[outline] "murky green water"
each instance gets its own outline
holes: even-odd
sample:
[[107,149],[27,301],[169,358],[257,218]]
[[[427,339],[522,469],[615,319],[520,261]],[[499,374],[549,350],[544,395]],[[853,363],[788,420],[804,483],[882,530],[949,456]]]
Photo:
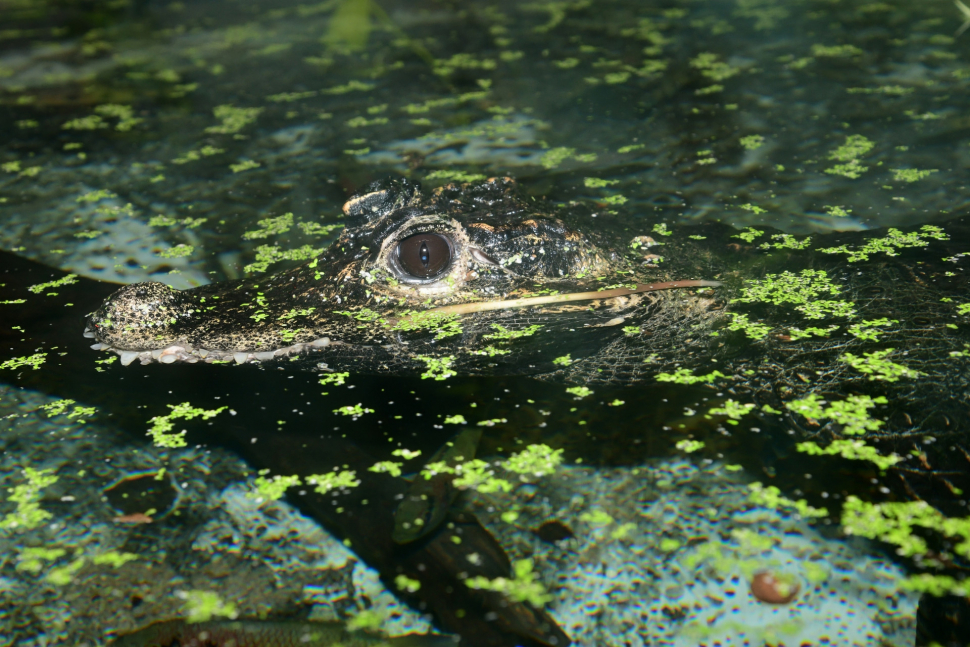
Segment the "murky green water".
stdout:
[[[581,210],[591,228],[659,238],[675,227],[669,250],[700,231],[677,226],[721,222],[749,232],[711,252],[769,260],[754,274],[721,277],[749,287],[765,273],[816,267],[806,236],[931,224],[945,232],[872,249],[873,260],[828,254],[842,276],[877,276],[894,255],[911,270],[902,285],[874,285],[858,293],[859,318],[802,323],[830,353],[841,338],[874,342],[864,378],[816,359],[802,346],[789,360],[756,344],[792,340],[793,330],[770,324],[763,335],[741,321],[717,353],[739,371],[722,379],[658,381],[646,352],[632,371],[568,381],[458,375],[441,380],[354,373],[341,384],[283,366],[122,365],[81,345],[85,314],[113,289],[89,283],[1,297],[0,438],[3,496],[0,523],[0,645],[98,645],[154,622],[183,616],[339,620],[391,633],[457,631],[466,645],[542,644],[563,633],[576,645],[913,645],[920,590],[961,595],[970,535],[966,517],[968,399],[966,269],[970,242],[945,233],[967,210],[969,34],[955,35],[969,17],[948,1],[501,2],[330,0],[321,3],[217,1],[0,2],[0,248],[88,279],[117,283],[160,281],[181,289],[291,268],[320,254],[345,226],[342,205],[352,193],[383,176],[406,176],[426,188],[507,175],[537,211]],[[371,508],[393,509],[431,457],[466,428],[483,431],[476,455],[507,486],[474,484],[452,503],[434,548],[391,550],[385,526],[367,527]],[[369,470],[401,476],[367,495],[332,496],[325,511],[309,503],[312,474]],[[476,582],[494,594],[467,610],[455,603],[482,562],[505,574]],[[42,283],[41,269],[5,258],[0,287]],[[186,431],[184,447],[159,447],[143,434],[180,403],[167,434]],[[553,450],[554,469],[510,470],[510,457]],[[42,350],[49,355],[36,369],[13,359]],[[417,587],[407,572],[446,573]],[[700,360],[684,346],[683,363],[701,375]],[[773,595],[764,591],[766,573],[782,582]],[[668,343],[663,368],[681,360]]]

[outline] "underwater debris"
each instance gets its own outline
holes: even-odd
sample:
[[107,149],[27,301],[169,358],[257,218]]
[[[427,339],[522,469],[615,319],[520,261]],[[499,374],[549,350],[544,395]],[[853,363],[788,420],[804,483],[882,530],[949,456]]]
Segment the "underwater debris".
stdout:
[[533,531],[543,542],[554,544],[573,537],[574,533],[567,525],[557,520],[550,520],[543,523]]
[[800,585],[793,578],[777,575],[769,571],[761,571],[754,575],[750,584],[750,590],[753,596],[764,603],[781,605],[790,603],[796,598],[800,590]]
[[108,502],[119,514],[113,520],[117,523],[149,523],[165,517],[178,505],[179,492],[164,468],[157,471],[144,471],[126,475],[111,484],[102,491]]

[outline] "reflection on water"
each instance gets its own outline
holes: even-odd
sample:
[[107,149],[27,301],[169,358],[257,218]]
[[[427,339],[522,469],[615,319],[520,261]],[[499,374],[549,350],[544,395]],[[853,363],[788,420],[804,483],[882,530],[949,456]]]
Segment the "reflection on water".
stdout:
[[[332,0],[321,2],[0,2],[0,247],[87,279],[124,283],[158,280],[180,289],[276,272],[316,257],[348,226],[340,208],[353,192],[386,175],[403,175],[432,188],[510,174],[538,214],[567,208],[595,231],[616,235],[649,271],[692,269],[730,284],[727,320],[708,330],[695,318],[657,319],[623,334],[600,363],[569,365],[592,351],[577,347],[559,363],[561,382],[506,377],[320,376],[279,366],[129,365],[87,348],[83,319],[115,286],[66,281],[27,291],[63,277],[4,256],[0,412],[4,498],[0,506],[0,644],[96,645],[159,620],[180,617],[335,620],[391,635],[455,630],[467,645],[576,643],[580,645],[913,644],[919,591],[964,595],[967,383],[966,225],[947,220],[965,215],[967,37],[954,36],[964,18],[951,3],[799,2],[491,2]],[[409,496],[426,531],[394,543],[395,509]],[[483,431],[470,456],[455,456],[463,428]],[[823,234],[878,230],[869,238]],[[744,231],[727,238],[717,221]],[[859,312],[839,313],[841,297]]]

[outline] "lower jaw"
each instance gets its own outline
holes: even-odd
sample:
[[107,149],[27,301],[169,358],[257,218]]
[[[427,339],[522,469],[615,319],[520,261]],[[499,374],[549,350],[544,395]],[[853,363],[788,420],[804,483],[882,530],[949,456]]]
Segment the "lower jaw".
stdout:
[[[265,351],[233,351],[196,348],[188,344],[175,344],[152,350],[131,350],[115,348],[109,344],[95,343],[90,347],[94,350],[113,352],[119,356],[122,365],[127,366],[137,359],[143,365],[155,362],[166,364],[181,362],[186,363],[227,363],[232,362],[239,364],[254,362],[264,362],[313,350],[320,350],[330,345],[331,341],[327,336],[309,342],[300,343]],[[90,330],[85,330],[85,336],[93,336]]]

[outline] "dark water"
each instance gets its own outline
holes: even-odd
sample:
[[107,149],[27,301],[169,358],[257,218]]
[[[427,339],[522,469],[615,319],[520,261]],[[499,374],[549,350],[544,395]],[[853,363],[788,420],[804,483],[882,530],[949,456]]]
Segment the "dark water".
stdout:
[[[456,180],[512,175],[524,197],[546,205],[582,205],[644,235],[658,222],[770,226],[796,235],[941,223],[966,212],[970,133],[967,117],[968,35],[954,36],[967,16],[948,2],[485,2],[332,0],[320,3],[216,1],[0,2],[0,247],[25,259],[113,284],[157,280],[182,288],[291,267],[333,241],[341,223],[341,206],[352,192],[385,175],[404,175],[431,188]],[[317,374],[248,366],[102,364],[81,336],[83,316],[115,288],[89,283],[24,305],[34,329],[0,309],[5,337],[0,362],[60,344],[67,357],[35,370],[14,365],[0,373],[0,419],[4,496],[0,529],[0,645],[96,645],[155,621],[204,610],[217,616],[350,619],[372,610],[376,625],[393,635],[431,630],[435,583],[408,594],[393,560],[367,565],[367,511],[381,502],[347,495],[347,514],[314,508],[304,483],[276,502],[254,495],[254,478],[319,473],[397,460],[412,475],[462,427],[445,421],[456,414],[484,432],[477,456],[495,461],[540,443],[564,451],[555,474],[512,479],[511,492],[467,494],[455,507],[475,516],[511,562],[528,561],[550,600],[537,604],[578,645],[913,645],[917,594],[904,578],[921,572],[961,579],[969,530],[909,507],[892,518],[897,540],[869,543],[838,512],[845,499],[905,503],[919,500],[901,469],[879,470],[869,461],[806,456],[793,446],[814,431],[771,416],[709,417],[732,394],[713,386],[656,383],[598,385],[584,398],[565,392],[567,385],[524,378],[455,377],[442,381],[351,374],[346,384],[320,386]],[[187,429],[186,448],[162,449],[143,437],[150,420],[182,402],[222,412],[209,419],[175,420],[174,433]],[[799,589],[793,601],[771,605],[749,592],[764,571]],[[497,623],[480,608],[436,626],[460,632],[468,645],[488,644],[475,623]],[[813,520],[788,504],[749,498],[755,480],[830,513]],[[963,467],[940,476],[950,520],[961,519]],[[2,283],[38,284],[41,267],[9,261]],[[244,235],[286,212],[302,224],[261,238]],[[453,575],[482,556],[453,542]],[[929,538],[901,559],[895,550],[911,536]],[[358,403],[372,412],[350,417],[338,409]],[[393,455],[401,449],[422,452],[420,459]],[[67,398],[63,411],[41,408]],[[950,580],[940,590],[962,594]]]

